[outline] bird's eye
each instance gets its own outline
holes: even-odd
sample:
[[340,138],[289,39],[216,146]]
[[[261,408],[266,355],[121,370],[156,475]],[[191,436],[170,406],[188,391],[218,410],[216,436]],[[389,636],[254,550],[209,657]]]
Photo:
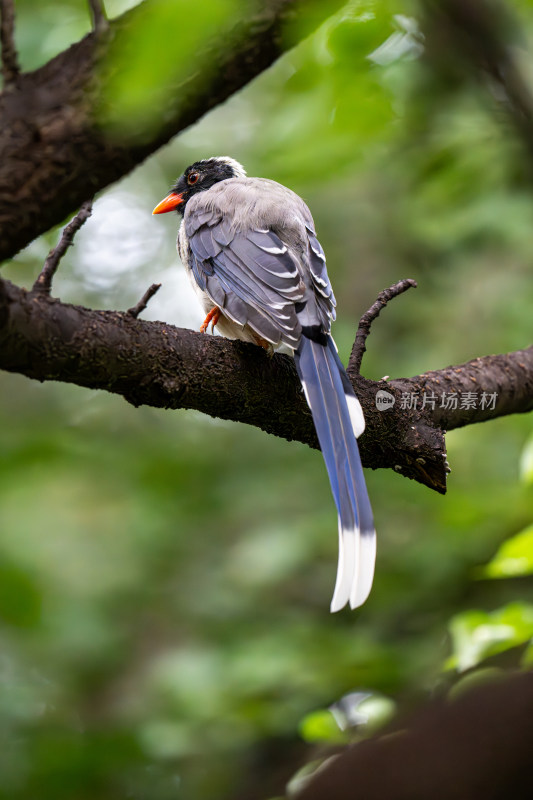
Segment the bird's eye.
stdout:
[[199,173],[197,172],[193,172],[188,175],[187,180],[188,184],[192,186],[193,185],[198,181],[199,177]]

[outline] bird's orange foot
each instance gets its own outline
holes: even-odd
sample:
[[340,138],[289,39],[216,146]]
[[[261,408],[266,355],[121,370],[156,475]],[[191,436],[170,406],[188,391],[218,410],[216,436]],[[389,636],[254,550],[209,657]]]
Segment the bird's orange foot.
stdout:
[[272,355],[274,351],[273,349],[273,345],[269,342],[257,334],[254,334],[253,338],[256,344],[261,347],[270,355]]
[[212,333],[217,324],[221,315],[220,309],[215,306],[208,313],[205,319],[200,328],[200,332],[206,333],[210,323],[212,326]]

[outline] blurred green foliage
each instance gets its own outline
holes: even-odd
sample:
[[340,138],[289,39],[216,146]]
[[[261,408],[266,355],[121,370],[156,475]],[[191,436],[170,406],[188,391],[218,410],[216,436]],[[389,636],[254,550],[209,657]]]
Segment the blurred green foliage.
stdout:
[[[105,74],[105,94],[100,100],[99,122],[108,133],[123,139],[140,139],[158,129],[170,107],[178,104],[192,73],[202,72],[207,84],[218,66],[211,67],[206,42],[218,35],[227,38],[240,17],[239,4],[234,0],[221,0],[205,3],[192,3],[187,0],[150,0],[149,4],[141,2],[129,16],[128,24],[119,29],[112,43],[109,54],[101,68]],[[179,42],[176,41],[176,31],[180,31]]]
[[533,574],[533,524],[519,533],[503,542],[489,564],[482,570],[481,574],[487,577],[498,578],[505,578]]
[[453,617],[450,623],[450,631],[452,642],[452,656],[446,661],[446,667],[456,669],[460,672],[470,669],[489,657],[527,642],[533,638],[533,605],[519,602],[509,604],[491,613],[475,610],[469,610]]
[[[337,559],[336,516],[320,454],[242,426],[206,419],[195,413],[132,409],[119,398],[59,384],[41,385],[3,373],[0,400],[0,796],[15,800],[130,797],[136,800],[198,799],[277,794],[283,788],[268,777],[320,757],[319,744],[358,739],[373,728],[362,723],[341,732],[332,709],[344,697],[359,691],[388,710],[410,707],[488,659],[507,656],[506,669],[529,664],[533,631],[533,502],[531,417],[508,418],[452,432],[446,437],[452,472],[445,498],[389,472],[367,474],[379,537],[376,579],[370,599],[359,612],[328,613]],[[304,196],[313,211],[340,306],[334,335],[346,360],[358,317],[384,288],[400,277],[415,277],[420,287],[392,303],[373,328],[362,370],[370,378],[407,375],[530,344],[532,307],[531,254],[532,189],[524,177],[523,151],[485,89],[473,80],[445,89],[424,58],[421,8],[408,0],[351,3],[263,75],[102,196],[57,275],[54,292],[67,301],[108,308],[129,308],[154,279],[164,283],[144,316],[197,327],[202,317],[175,258],[176,219],[151,219],[150,211],[186,165],[201,157],[229,153],[244,163],[250,172],[280,180]],[[89,30],[89,14],[82,3],[19,0],[17,38],[24,68],[34,68]],[[6,278],[29,285],[58,233],[51,231],[2,268]],[[135,105],[136,88],[149,113],[151,95],[142,83],[143,58],[126,57],[117,80],[117,107]],[[157,19],[161,68],[188,43],[187,11],[179,28]],[[525,47],[533,35],[533,6],[509,2],[520,23]],[[138,31],[137,53],[150,52],[155,43]],[[110,17],[133,4],[108,2]]]

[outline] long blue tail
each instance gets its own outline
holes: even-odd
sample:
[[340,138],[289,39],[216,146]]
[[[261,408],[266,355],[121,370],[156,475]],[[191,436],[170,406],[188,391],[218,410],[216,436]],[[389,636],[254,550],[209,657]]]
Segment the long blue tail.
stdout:
[[363,604],[369,595],[373,579],[376,550],[376,538],[373,517],[365,482],[356,438],[364,429],[364,420],[361,407],[354,393],[345,370],[338,356],[332,337],[328,335],[326,345],[303,336],[295,355],[295,363],[314,422],[329,478],[338,513],[339,531],[339,556],[336,583],[331,606],[331,612],[338,611],[348,603],[353,609]]

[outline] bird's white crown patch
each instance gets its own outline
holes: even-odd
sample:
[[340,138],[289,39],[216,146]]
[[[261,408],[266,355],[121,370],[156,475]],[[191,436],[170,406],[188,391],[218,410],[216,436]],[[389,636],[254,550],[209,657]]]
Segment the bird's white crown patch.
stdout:
[[232,168],[235,174],[235,177],[241,178],[246,177],[246,171],[242,165],[237,161],[231,157],[223,156],[213,157],[210,159],[208,159],[226,164]]

